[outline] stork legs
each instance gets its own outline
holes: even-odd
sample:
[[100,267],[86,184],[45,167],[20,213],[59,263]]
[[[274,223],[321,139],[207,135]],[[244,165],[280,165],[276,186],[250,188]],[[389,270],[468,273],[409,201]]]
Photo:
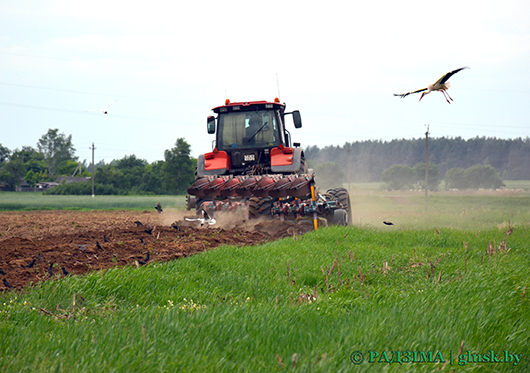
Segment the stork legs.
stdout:
[[454,101],[453,100],[444,88],[443,90],[442,88],[441,92],[443,93],[444,97],[449,104],[450,104],[452,103],[448,100]]

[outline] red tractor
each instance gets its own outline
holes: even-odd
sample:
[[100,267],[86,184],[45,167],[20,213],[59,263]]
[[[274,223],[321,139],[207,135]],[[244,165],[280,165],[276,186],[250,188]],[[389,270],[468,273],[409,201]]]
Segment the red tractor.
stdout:
[[225,105],[212,108],[217,117],[211,116],[207,117],[207,130],[209,134],[216,134],[215,145],[212,152],[200,155],[197,162],[196,181],[188,188],[187,205],[188,210],[196,208],[197,212],[204,210],[211,214],[221,210],[248,209],[249,218],[278,216],[282,219],[312,216],[317,229],[317,215],[326,218],[329,223],[347,225],[351,222],[351,209],[348,191],[343,188],[330,189],[322,196],[315,187],[315,174],[308,169],[304,153],[299,143],[292,143],[290,133],[286,128],[285,117],[291,114],[295,128],[302,128],[300,111],[285,112],[286,106],[277,98],[272,102],[265,101],[237,102],[231,103],[227,98]]

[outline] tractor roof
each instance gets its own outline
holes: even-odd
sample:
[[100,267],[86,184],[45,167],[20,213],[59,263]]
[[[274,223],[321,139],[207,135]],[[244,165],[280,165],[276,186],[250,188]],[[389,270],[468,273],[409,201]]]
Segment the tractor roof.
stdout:
[[237,102],[231,102],[227,99],[224,105],[216,107],[212,109],[215,113],[231,112],[236,111],[245,111],[257,109],[267,109],[276,108],[285,109],[285,104],[280,103],[279,99],[277,97],[274,102],[264,101],[266,100],[259,101]]

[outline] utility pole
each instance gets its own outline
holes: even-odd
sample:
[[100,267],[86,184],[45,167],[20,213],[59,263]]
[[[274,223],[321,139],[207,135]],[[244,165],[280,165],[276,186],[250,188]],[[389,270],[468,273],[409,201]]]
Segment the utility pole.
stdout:
[[425,134],[426,148],[425,154],[426,158],[425,165],[425,212],[429,211],[428,210],[428,144],[429,126],[430,125],[426,124],[427,128],[427,130]]
[[88,148],[92,150],[92,197],[95,197],[94,178],[95,173],[94,156],[94,149],[95,151],[94,143],[92,143],[92,147],[90,148]]

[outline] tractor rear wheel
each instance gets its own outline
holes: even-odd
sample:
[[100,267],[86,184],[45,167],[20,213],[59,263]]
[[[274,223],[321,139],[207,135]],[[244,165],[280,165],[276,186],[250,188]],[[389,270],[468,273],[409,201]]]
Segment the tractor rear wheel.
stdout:
[[348,218],[346,210],[342,209],[338,209],[334,211],[334,224],[337,225],[347,226],[348,224]]
[[[332,189],[329,189],[326,194],[331,195],[336,202],[338,202],[342,205],[341,209],[345,210],[346,215],[345,216],[346,220],[346,224],[340,224],[343,225],[350,225],[352,222],[352,213],[351,208],[350,197],[348,191],[344,188],[336,188]],[[339,224],[335,220],[335,213],[334,215],[333,224]],[[338,213],[341,214],[343,213]]]
[[264,198],[256,197],[251,197],[248,204],[249,218],[254,219],[258,218],[262,216],[271,217],[271,210],[273,203],[273,198],[269,197],[262,197]]

